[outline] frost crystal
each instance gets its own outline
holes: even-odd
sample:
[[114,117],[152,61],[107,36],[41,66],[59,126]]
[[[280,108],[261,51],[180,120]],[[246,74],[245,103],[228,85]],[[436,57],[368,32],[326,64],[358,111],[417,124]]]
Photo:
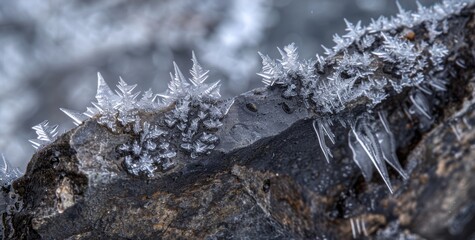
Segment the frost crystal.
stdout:
[[71,110],[63,108],[60,108],[60,110],[66,114],[66,115],[72,119],[73,119],[73,123],[77,126],[83,123],[87,118],[85,115]]
[[284,51],[278,48],[278,50],[282,56],[282,60],[279,60],[282,65],[284,71],[288,74],[292,74],[298,70],[299,66],[298,60],[299,56],[298,55],[297,48],[294,43],[284,47]]
[[165,93],[158,95],[163,97],[166,102],[169,103],[179,99],[187,96],[191,97],[192,96],[199,99],[203,98],[218,99],[221,97],[219,91],[220,87],[220,83],[219,81],[209,84],[203,83],[208,77],[208,70],[204,70],[200,65],[193,52],[192,61],[193,65],[190,71],[191,77],[188,82],[179,68],[174,61],[174,74],[170,73],[172,80],[168,85],[168,89]]
[[330,125],[332,124],[330,120],[326,119],[316,119],[313,123],[313,127],[315,132],[317,136],[318,141],[323,153],[328,163],[332,157],[333,157],[329,148],[326,146],[325,137],[326,136],[328,137],[332,144],[335,144],[335,139],[334,141],[335,135],[331,132]]
[[[159,166],[164,170],[173,166],[174,165],[167,160],[170,158],[176,156],[176,152],[170,148],[167,137],[168,133],[157,125],[152,124],[148,122],[144,122],[139,133],[139,140],[135,140],[131,143],[120,146],[120,150],[127,154],[125,158],[125,164],[129,172],[135,175],[145,174],[150,177],[152,177]],[[166,168],[163,163],[168,163]]]
[[33,139],[29,140],[32,144],[32,146],[36,149],[38,149],[43,146],[54,141],[57,137],[58,133],[58,125],[50,126],[49,127],[49,122],[45,120],[41,123],[31,128],[36,131],[37,137],[37,139]]
[[6,159],[3,154],[0,154],[1,155],[0,166],[0,183],[4,186],[8,185],[13,181],[18,178],[22,175],[22,172],[17,168],[12,168],[10,164]]
[[281,65],[276,63],[275,61],[268,56],[258,52],[262,59],[262,65],[263,65],[261,73],[258,73],[259,76],[263,77],[262,81],[264,84],[272,86],[273,85],[283,76],[283,69]]
[[349,32],[348,33],[344,35],[344,37],[353,41],[360,38],[365,32],[365,29],[361,27],[361,21],[358,21],[356,25],[353,24],[345,19],[344,20],[347,26],[345,30]]
[[387,151],[392,149],[392,146],[384,146],[389,144],[394,141],[385,141],[382,137],[377,134],[378,130],[368,122],[366,118],[361,118],[351,125],[351,130],[348,136],[349,145],[353,153],[353,158],[362,171],[364,176],[368,181],[371,179],[373,166],[376,168],[391,192],[393,192],[388,173],[384,162],[385,160],[384,155],[390,156],[391,152],[383,153],[383,149]]

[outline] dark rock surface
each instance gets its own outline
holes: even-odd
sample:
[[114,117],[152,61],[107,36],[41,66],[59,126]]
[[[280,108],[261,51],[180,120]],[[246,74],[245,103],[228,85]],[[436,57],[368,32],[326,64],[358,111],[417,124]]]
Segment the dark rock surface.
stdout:
[[[16,181],[13,186],[22,203],[16,212],[3,216],[6,223],[5,238],[12,239],[205,239],[351,239],[353,234],[360,238],[387,239],[469,239],[475,237],[475,104],[473,100],[473,84],[475,23],[472,9],[465,9],[463,13],[450,19],[451,33],[442,37],[451,52],[447,65],[448,91],[433,96],[435,121],[429,129],[421,130],[415,127],[419,122],[403,114],[401,97],[390,98],[379,107],[387,109],[392,130],[396,133],[399,159],[411,177],[405,182],[392,169],[389,174],[396,192],[391,196],[380,177],[366,183],[347,148],[347,129],[337,125],[333,130],[337,138],[337,144],[332,146],[333,160],[327,163],[319,147],[312,125],[311,115],[298,98],[284,99],[280,88],[259,89],[237,96],[218,134],[221,143],[210,155],[194,159],[179,155],[179,161],[173,169],[157,173],[153,178],[139,177],[128,174],[123,167],[124,156],[116,148],[138,136],[112,132],[92,119],[63,135],[53,143],[36,153],[29,164],[25,176]],[[144,114],[143,118],[161,118],[162,112]],[[465,67],[457,65],[458,59],[463,59]],[[352,234],[352,225],[361,231]],[[364,111],[355,104],[353,111]]]

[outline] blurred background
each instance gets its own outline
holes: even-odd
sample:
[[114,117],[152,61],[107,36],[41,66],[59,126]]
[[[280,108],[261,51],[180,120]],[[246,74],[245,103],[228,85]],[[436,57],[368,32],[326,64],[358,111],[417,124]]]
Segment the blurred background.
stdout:
[[[4,0],[0,4],[0,149],[14,166],[24,169],[34,151],[27,139],[37,138],[31,127],[47,119],[52,124],[60,124],[60,133],[73,127],[71,120],[58,109],[62,107],[83,112],[94,98],[96,87],[96,73],[100,71],[111,87],[115,86],[120,75],[129,84],[138,84],[137,90],[146,90],[150,88],[156,93],[165,92],[174,60],[186,75],[191,64],[191,51],[194,50],[203,67],[210,69],[210,81],[222,79],[222,96],[229,97],[262,85],[259,78],[255,73],[260,71],[261,64],[257,51],[279,58],[276,46],[282,47],[292,42],[298,45],[301,58],[312,58],[323,51],[320,45],[332,46],[331,38],[334,33],[343,34],[345,27],[343,17],[353,22],[361,19],[365,26],[374,18],[383,15],[393,15],[398,12],[395,0],[237,0],[233,1],[217,0],[164,0],[160,1],[144,0],[129,1],[125,0]],[[416,9],[415,0],[399,0],[404,9]],[[421,0],[422,5],[431,5],[433,1]]]

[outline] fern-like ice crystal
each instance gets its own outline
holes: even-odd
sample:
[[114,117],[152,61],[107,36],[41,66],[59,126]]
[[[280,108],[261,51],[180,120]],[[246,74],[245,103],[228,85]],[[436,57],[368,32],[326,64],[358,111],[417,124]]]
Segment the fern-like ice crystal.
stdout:
[[9,162],[2,153],[1,155],[0,164],[0,182],[2,186],[4,186],[8,185],[14,180],[18,178],[22,175],[22,172],[17,168],[13,168]]
[[58,133],[58,125],[56,125],[50,126],[48,120],[47,122],[46,120],[41,123],[32,127],[32,129],[36,131],[37,137],[37,139],[33,139],[29,140],[32,144],[35,149],[38,149],[45,145],[50,143],[54,141],[57,137]]
[[[193,158],[210,153],[220,141],[213,132],[222,125],[221,121],[231,106],[232,101],[220,101],[220,82],[206,83],[209,71],[204,69],[199,63],[193,51],[192,58],[193,65],[190,71],[191,77],[187,79],[176,63],[173,63],[174,73],[170,73],[171,80],[165,93],[161,94],[154,94],[150,89],[142,94],[135,91],[136,85],[130,85],[121,78],[117,86],[117,90],[113,91],[107,84],[102,76],[98,72],[98,81],[96,101],[92,103],[93,107],[88,107],[86,112],[81,113],[66,109],[60,109],[71,118],[77,126],[89,118],[95,118],[97,122],[115,131],[120,128],[127,132],[138,134],[140,138],[118,148],[126,154],[124,161],[129,172],[136,175],[142,174],[153,176],[155,171],[171,169],[175,164],[173,158],[181,151],[188,153]],[[139,115],[139,111],[161,111],[170,107],[163,120],[158,122],[150,122],[142,120]],[[172,144],[171,133],[179,132],[181,137],[178,143]],[[46,140],[47,136],[40,139]]]

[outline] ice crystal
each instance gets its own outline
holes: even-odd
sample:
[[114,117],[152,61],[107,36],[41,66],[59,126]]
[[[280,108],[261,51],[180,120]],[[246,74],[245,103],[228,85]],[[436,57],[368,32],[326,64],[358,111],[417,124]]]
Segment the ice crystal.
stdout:
[[350,224],[352,232],[353,239],[357,239],[359,237],[363,236],[365,237],[369,236],[368,232],[366,229],[365,219],[355,218],[350,218]]
[[394,168],[406,180],[408,177],[398,160],[396,154],[396,146],[394,136],[390,129],[386,114],[385,112],[379,112],[378,114],[380,122],[375,121],[366,115],[359,118],[352,124],[348,136],[348,143],[351,150],[352,150],[354,162],[359,166],[362,171],[363,175],[367,181],[371,180],[374,166],[382,177],[391,192],[393,191],[389,179],[386,167],[384,163],[385,161]]
[[165,117],[165,121],[168,127],[177,127],[181,132],[182,137],[181,140],[180,147],[184,150],[191,153],[191,157],[193,158],[207,153],[214,148],[218,141],[217,137],[215,138],[208,138],[204,141],[200,140],[200,133],[204,136],[211,136],[213,131],[222,126],[221,120],[226,114],[233,101],[226,101],[219,104],[210,104],[202,101],[198,101],[191,95],[176,102],[175,108],[170,111]]
[[43,146],[54,141],[56,138],[58,134],[58,125],[50,126],[49,127],[49,122],[45,120],[41,123],[32,127],[32,129],[36,131],[37,137],[37,139],[33,139],[29,140],[32,144],[32,146],[36,149],[38,149]]
[[1,155],[0,166],[0,183],[4,186],[8,185],[14,180],[18,178],[22,175],[22,172],[17,168],[13,168],[3,154],[0,154]]
[[190,80],[193,84],[194,86],[198,86],[204,83],[204,82],[208,77],[209,70],[204,70],[200,65],[193,51],[192,53],[192,59],[193,65],[191,70],[190,71],[191,76],[192,74],[192,78]]
[[258,52],[262,59],[262,65],[263,65],[261,73],[258,73],[259,76],[263,77],[263,83],[271,86],[275,84],[284,74],[283,75],[283,70],[280,64],[278,64],[272,59],[268,56]]
[[391,184],[389,180],[389,176],[384,162],[382,149],[380,145],[376,132],[368,122],[366,118],[360,118],[351,126],[351,130],[348,137],[349,145],[353,153],[353,158],[354,160],[362,170],[364,176],[367,180],[371,180],[372,170],[373,165],[382,177],[391,192],[393,192]]
[[329,148],[327,146],[325,140],[325,136],[327,136],[333,145],[334,143],[335,145],[335,139],[334,141],[335,135],[331,132],[330,125],[332,124],[330,120],[328,119],[315,119],[313,123],[313,127],[315,132],[317,136],[318,141],[324,155],[328,163],[333,156]]
[[221,97],[219,92],[220,86],[220,81],[215,82],[211,84],[207,84],[203,82],[208,78],[208,70],[204,70],[199,63],[196,57],[193,52],[192,57],[193,66],[189,73],[193,76],[188,81],[183,74],[175,62],[173,63],[174,67],[174,74],[170,73],[172,80],[169,84],[166,92],[160,95],[167,102],[171,102],[176,100],[187,96],[191,96],[199,98],[206,98],[217,99]]
[[412,95],[411,93],[409,97],[413,104],[413,108],[414,110],[428,119],[432,119],[430,110],[430,106],[424,94],[419,91],[415,91]]
[[79,113],[68,109],[62,108],[59,109],[66,114],[66,115],[72,119],[74,124],[77,126],[83,123],[88,117],[84,114]]
[[279,48],[277,48],[280,53],[282,57],[282,60],[278,60],[281,62],[283,69],[287,74],[291,74],[297,71],[299,67],[298,60],[299,56],[297,50],[297,48],[294,43],[284,47],[284,51],[283,51]]
[[160,167],[165,170],[164,163],[167,163],[167,168],[174,166],[169,159],[177,155],[175,151],[168,142],[168,132],[156,124],[147,122],[143,122],[138,133],[140,137],[130,143],[119,146],[119,150],[126,154],[125,161],[125,165],[130,173],[137,175],[143,174],[152,177],[159,166]]
[[393,18],[393,22],[398,25],[400,25],[408,27],[413,27],[414,23],[413,15],[410,11],[404,10],[402,6],[400,5],[399,1],[396,1],[396,4],[398,8],[399,12],[396,16],[396,18]]
[[344,20],[347,26],[345,30],[349,32],[348,33],[344,35],[344,37],[353,41],[360,38],[365,32],[365,29],[361,27],[361,21],[358,21],[356,25],[352,24],[352,23],[345,19]]

